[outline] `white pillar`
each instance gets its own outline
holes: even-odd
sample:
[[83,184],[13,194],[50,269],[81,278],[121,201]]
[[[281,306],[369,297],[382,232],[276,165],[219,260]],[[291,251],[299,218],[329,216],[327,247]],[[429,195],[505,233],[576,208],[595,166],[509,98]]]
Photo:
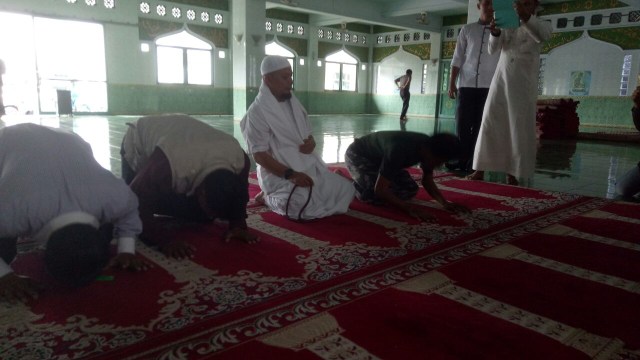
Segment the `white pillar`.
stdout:
[[262,0],[235,0],[231,2],[232,23],[231,30],[232,52],[231,56],[233,76],[232,86],[233,96],[233,109],[234,119],[242,119],[248,107],[256,96],[261,82],[260,65],[264,56],[265,36],[265,23],[266,3]]
[[472,23],[477,22],[480,17],[480,11],[477,6],[479,1],[477,0],[469,0],[468,6],[468,10],[467,23]]

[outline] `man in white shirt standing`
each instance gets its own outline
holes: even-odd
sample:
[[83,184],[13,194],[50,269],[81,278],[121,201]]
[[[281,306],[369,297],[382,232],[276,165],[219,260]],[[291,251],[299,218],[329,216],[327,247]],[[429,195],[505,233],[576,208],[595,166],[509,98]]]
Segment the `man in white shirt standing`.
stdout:
[[124,182],[102,167],[94,158],[89,144],[75,134],[34,124],[20,124],[0,129],[0,215],[0,301],[24,300],[38,296],[38,286],[34,280],[15,274],[9,265],[16,256],[16,245],[18,238],[28,237],[45,248],[44,259],[47,270],[55,278],[66,285],[83,286],[95,279],[107,264],[109,256],[109,242],[115,237],[118,241],[118,255],[112,259],[111,266],[137,271],[147,269],[147,263],[135,255],[135,237],[142,231],[142,224],[138,214],[138,202],[135,195]]
[[484,106],[492,79],[499,59],[499,54],[488,54],[488,45],[490,34],[489,24],[493,18],[493,11],[492,0],[479,0],[477,6],[480,11],[480,19],[476,22],[465,25],[459,33],[452,62],[449,83],[449,97],[457,100],[456,118],[457,134],[462,144],[462,154],[457,164],[448,163],[447,167],[451,170],[459,169],[466,172],[471,172],[473,155],[482,119]]

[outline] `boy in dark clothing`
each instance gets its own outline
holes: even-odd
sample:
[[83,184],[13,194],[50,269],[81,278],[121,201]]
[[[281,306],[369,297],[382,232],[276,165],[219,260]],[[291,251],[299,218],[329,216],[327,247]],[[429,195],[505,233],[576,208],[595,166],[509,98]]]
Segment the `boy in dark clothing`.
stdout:
[[345,155],[346,164],[353,178],[357,192],[356,196],[362,201],[376,204],[387,203],[420,220],[427,221],[434,220],[433,216],[420,209],[412,207],[407,201],[414,197],[418,191],[418,186],[406,169],[419,163],[423,173],[421,182],[425,190],[439,203],[447,210],[458,213],[468,213],[469,209],[462,205],[447,201],[441,194],[433,180],[433,169],[440,166],[446,161],[457,157],[460,150],[460,143],[457,137],[451,134],[437,134],[431,137],[421,133],[398,131],[380,131],[357,139],[348,148]]

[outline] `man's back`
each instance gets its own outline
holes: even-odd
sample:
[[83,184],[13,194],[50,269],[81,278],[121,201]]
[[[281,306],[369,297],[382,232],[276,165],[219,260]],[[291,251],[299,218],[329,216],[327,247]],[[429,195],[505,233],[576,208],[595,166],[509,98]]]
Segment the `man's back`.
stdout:
[[111,211],[127,207],[129,202],[136,202],[135,198],[124,182],[99,165],[93,156],[90,145],[75,134],[34,124],[21,124],[0,129],[0,199],[0,213],[13,215],[0,217],[0,235],[7,233],[15,233],[16,229],[29,232],[37,231],[45,222],[62,213],[74,211],[85,211],[101,219],[103,215],[110,216],[114,213],[104,210],[106,203]]
[[362,156],[374,162],[379,162],[381,165],[381,172],[386,168],[401,169],[415,165],[420,162],[419,147],[429,141],[429,136],[425,134],[415,132],[397,131],[379,131],[359,138],[352,144],[352,149]]
[[244,152],[235,138],[196,119],[186,115],[174,114],[170,115],[149,116],[141,118],[134,124],[132,130],[125,137],[125,159],[132,166],[133,170],[137,171],[146,165],[147,160],[156,149],[160,148],[170,163],[173,186],[178,193],[190,193],[202,180],[206,175],[215,170],[222,169],[229,170],[236,174],[240,173],[244,167]]

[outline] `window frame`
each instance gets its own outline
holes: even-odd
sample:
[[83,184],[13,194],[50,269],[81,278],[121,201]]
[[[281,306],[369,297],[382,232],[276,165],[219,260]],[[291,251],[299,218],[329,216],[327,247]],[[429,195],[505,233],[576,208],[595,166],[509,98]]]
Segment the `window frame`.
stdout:
[[[352,92],[357,93],[358,91],[358,78],[359,66],[361,62],[354,56],[343,49],[340,50],[325,57],[325,64],[324,68],[325,72],[325,80],[323,85],[324,91]],[[339,74],[338,89],[327,88],[327,64],[339,64]],[[344,75],[344,65],[349,65],[355,67],[355,79],[353,80],[355,85],[353,90],[346,89],[348,90],[343,89]],[[354,63],[333,61],[327,59],[334,55],[341,53],[341,52],[350,57],[354,60]]]
[[[203,86],[214,86],[214,75],[215,63],[214,59],[215,47],[207,41],[186,30],[183,30],[177,33],[164,35],[158,38],[154,41],[156,58],[156,82],[160,85],[180,85]],[[161,49],[178,49],[182,51],[182,82],[164,82],[160,80],[160,55]],[[189,51],[207,52],[209,60],[209,79],[208,83],[194,83],[190,82],[189,61]],[[190,46],[183,46],[178,43],[172,44],[158,44],[164,39],[168,37],[182,34],[187,35],[198,41],[202,42],[207,45],[200,47]]]

